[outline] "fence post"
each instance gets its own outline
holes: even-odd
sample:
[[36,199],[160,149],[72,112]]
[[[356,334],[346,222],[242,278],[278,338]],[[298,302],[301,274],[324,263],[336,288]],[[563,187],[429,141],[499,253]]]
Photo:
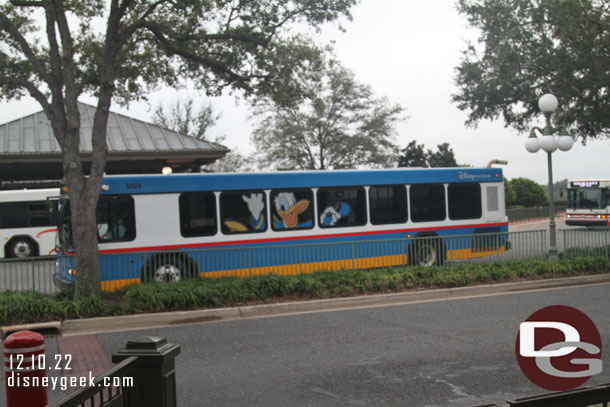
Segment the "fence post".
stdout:
[[136,406],[159,407],[177,407],[176,386],[175,359],[181,349],[180,345],[168,343],[166,339],[161,337],[144,337],[128,342],[124,349],[112,355],[112,363],[118,363],[131,356],[138,357],[134,377],[134,387]]

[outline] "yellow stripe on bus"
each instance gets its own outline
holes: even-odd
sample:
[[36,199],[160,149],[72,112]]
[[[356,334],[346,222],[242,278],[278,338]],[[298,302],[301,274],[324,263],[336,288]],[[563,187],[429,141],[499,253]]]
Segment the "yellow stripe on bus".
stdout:
[[[309,274],[322,271],[335,271],[376,268],[398,266],[407,264],[407,258],[406,254],[398,254],[400,255],[378,256],[364,258],[340,260],[261,267],[218,271],[210,272],[200,272],[200,276],[210,278],[235,277],[243,278],[257,276],[274,274],[283,276],[303,274]],[[447,251],[445,259],[453,261],[465,259],[486,257],[492,255],[504,252],[506,248],[502,247],[497,249],[480,250],[462,249]],[[114,291],[140,282],[139,278],[102,281],[102,291]]]

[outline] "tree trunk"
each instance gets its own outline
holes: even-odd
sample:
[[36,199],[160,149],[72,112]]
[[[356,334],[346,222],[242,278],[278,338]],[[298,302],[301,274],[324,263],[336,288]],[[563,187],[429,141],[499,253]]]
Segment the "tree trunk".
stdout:
[[[75,100],[72,106],[67,110],[62,148],[63,167],[67,185],[71,211],[72,232],[75,260],[76,279],[75,286],[75,299],[93,296],[99,296],[101,292],[101,285],[96,214],[96,210],[103,173],[104,163],[98,161],[105,159],[105,148],[102,153],[93,154],[92,170],[88,177],[84,173],[79,151],[80,137],[80,117]],[[93,135],[94,142],[101,137]],[[63,131],[59,127],[56,131]]]
[[77,278],[76,276],[75,299],[91,296],[99,296],[101,292],[101,285],[97,230],[96,211],[97,196],[87,196],[83,192],[78,200],[71,199],[71,203],[76,203],[76,205],[71,205],[72,217],[72,227],[74,244]]

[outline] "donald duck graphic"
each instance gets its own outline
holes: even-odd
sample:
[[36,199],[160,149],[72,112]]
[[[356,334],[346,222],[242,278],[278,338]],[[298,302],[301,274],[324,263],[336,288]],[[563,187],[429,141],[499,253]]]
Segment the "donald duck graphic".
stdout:
[[298,228],[305,228],[312,227],[312,219],[299,223],[299,215],[306,211],[309,206],[309,200],[301,200],[297,202],[295,195],[291,192],[283,192],[276,195],[274,201],[276,213],[273,217],[273,225],[275,230]]

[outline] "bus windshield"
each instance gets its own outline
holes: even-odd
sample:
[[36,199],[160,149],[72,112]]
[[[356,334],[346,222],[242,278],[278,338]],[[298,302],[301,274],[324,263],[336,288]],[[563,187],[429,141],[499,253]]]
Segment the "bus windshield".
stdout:
[[568,206],[571,209],[601,209],[606,206],[604,190],[599,188],[594,188],[590,189],[569,189]]
[[59,217],[58,222],[56,238],[56,248],[59,253],[73,253],[72,234],[72,229],[70,205],[68,200],[62,200],[60,203]]
[[[96,215],[98,238],[98,242],[116,242],[133,240],[135,236],[135,218],[133,200],[130,196],[115,196],[111,197],[100,197],[96,211]],[[57,242],[57,248],[64,253],[72,253],[74,250],[73,244],[71,211],[69,200],[62,201],[58,223]]]

